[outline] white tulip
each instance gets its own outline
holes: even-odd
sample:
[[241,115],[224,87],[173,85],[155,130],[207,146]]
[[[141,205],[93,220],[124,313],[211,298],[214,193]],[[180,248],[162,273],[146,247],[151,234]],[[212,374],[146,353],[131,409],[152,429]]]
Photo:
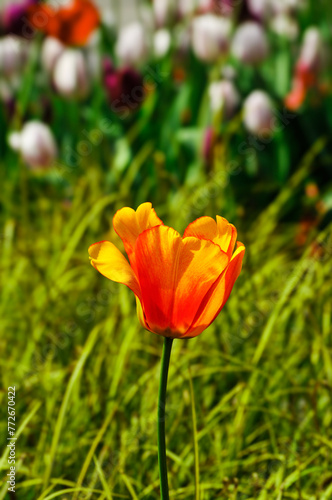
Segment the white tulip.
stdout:
[[145,59],[148,54],[150,45],[146,30],[140,22],[136,21],[125,26],[120,30],[115,48],[115,52],[121,63],[128,64],[135,64],[140,63]]
[[234,113],[240,101],[240,96],[232,81],[226,80],[222,80],[217,82],[213,82],[209,87],[208,91],[210,99],[210,103],[212,111],[217,112],[221,110],[226,118],[230,118]]
[[231,29],[231,21],[226,18],[219,17],[213,14],[205,14],[194,18],[192,25],[192,44],[193,50],[196,56],[203,61],[208,62],[215,62],[220,56],[224,55],[228,52]]
[[74,98],[84,98],[88,93],[90,89],[90,77],[85,59],[83,53],[77,49],[66,49],[58,58],[55,64],[53,74],[53,82],[56,89],[59,94],[65,97]]
[[294,40],[297,38],[299,31],[299,27],[297,21],[287,13],[280,13],[273,17],[271,24],[272,30],[279,35],[286,38],[290,40]]
[[298,10],[302,8],[306,5],[306,0],[270,0],[273,10],[277,13],[287,13]]
[[322,38],[319,30],[315,27],[311,27],[306,30],[304,34],[300,56],[299,60],[301,64],[311,70],[316,71],[321,66],[324,54],[323,55],[324,50]]
[[268,16],[270,14],[271,10],[271,1],[269,0],[247,0],[248,8],[250,12],[250,13],[259,18],[264,18]]
[[266,134],[270,134],[273,128],[274,120],[272,102],[268,94],[260,90],[256,90],[249,95],[244,102],[243,107],[243,120],[247,130],[256,135]]
[[167,54],[170,48],[171,44],[171,35],[168,29],[160,29],[155,32],[154,37],[154,53],[157,58],[161,58]]
[[9,76],[18,71],[22,69],[22,66],[26,58],[26,47],[21,39],[17,37],[11,35],[7,35],[0,39],[0,73],[6,76]]
[[164,26],[170,19],[174,13],[174,0],[153,0],[153,10],[154,16],[157,26]]
[[30,121],[25,124],[21,132],[15,132],[11,133],[8,139],[9,145],[16,151],[20,152],[24,161],[32,168],[44,168],[50,166],[57,156],[57,149],[54,137],[49,127],[43,123],[38,121]]
[[232,53],[237,59],[246,64],[256,64],[261,62],[268,56],[268,41],[264,30],[261,25],[255,22],[249,21],[240,25],[235,32],[232,44]]
[[41,59],[42,65],[47,72],[50,73],[53,71],[56,62],[60,55],[64,52],[65,48],[61,41],[53,37],[46,37],[43,42],[41,53]]
[[178,0],[177,8],[179,13],[182,18],[191,14],[195,11],[197,2],[194,0]]
[[[178,0],[177,5],[178,14],[182,17],[184,17],[190,15],[196,11],[205,12],[214,10],[213,9],[213,1],[211,0]],[[216,7],[217,9],[217,4]]]

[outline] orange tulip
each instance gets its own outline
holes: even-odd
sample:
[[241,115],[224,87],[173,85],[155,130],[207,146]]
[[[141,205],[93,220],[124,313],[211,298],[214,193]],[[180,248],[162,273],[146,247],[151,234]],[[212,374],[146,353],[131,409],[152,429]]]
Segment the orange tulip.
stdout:
[[75,46],[82,46],[86,44],[91,34],[98,26],[100,22],[100,16],[98,10],[90,0],[72,0],[69,5],[64,6],[57,9],[45,4],[32,6],[29,10],[29,20],[34,29],[40,30],[49,36],[55,37],[65,44]]
[[122,240],[129,259],[129,263],[115,245],[107,241],[99,242],[90,246],[89,251],[91,263],[99,272],[111,280],[127,285],[136,295],[138,317],[143,327],[152,332],[169,338],[192,338],[203,332],[216,318],[228,299],[234,284],[240,273],[245,249],[244,245],[238,242],[235,252],[233,252],[237,236],[236,228],[227,222],[224,218],[217,216],[217,221],[209,217],[201,217],[189,225],[182,236],[171,227],[167,227],[157,216],[150,203],[144,203],[138,207],[137,212],[130,208],[123,208],[116,213],[113,219],[113,227]]
[[300,63],[298,63],[295,70],[295,76],[293,80],[292,87],[290,91],[286,97],[284,101],[287,108],[291,110],[296,111],[300,108],[305,101],[309,90],[317,86],[317,78],[315,72],[309,67]]

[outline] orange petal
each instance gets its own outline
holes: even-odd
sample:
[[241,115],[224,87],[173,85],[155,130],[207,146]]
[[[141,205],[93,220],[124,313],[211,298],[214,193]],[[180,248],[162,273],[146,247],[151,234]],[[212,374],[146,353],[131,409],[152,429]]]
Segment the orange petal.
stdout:
[[236,251],[234,253],[226,269],[214,284],[209,291],[202,302],[195,319],[190,329],[186,334],[186,338],[191,338],[197,336],[211,324],[219,314],[226,303],[229,297],[235,282],[239,276],[242,266],[242,262],[245,252],[245,248],[242,243],[238,242]]
[[132,208],[125,207],[117,211],[113,219],[113,225],[116,232],[123,242],[127,254],[132,264],[134,259],[132,257],[136,241],[140,234],[147,229],[164,224],[158,217],[151,203],[142,203],[135,212]]
[[140,283],[142,295],[142,303],[147,324],[151,331],[167,336],[171,334],[170,325],[175,293],[177,264],[179,250],[182,240],[180,234],[173,229],[165,226],[159,226],[145,231],[137,239],[135,247],[135,255],[137,267],[137,275]]
[[229,258],[231,258],[236,240],[237,236],[237,232],[234,226],[231,224],[224,218],[217,216],[217,222],[211,217],[204,216],[191,223],[186,229],[183,237],[186,238],[192,236],[202,239],[210,240],[219,245],[222,250],[228,254]]
[[74,0],[70,6],[62,8],[60,16],[61,26],[61,30],[58,36],[65,43],[69,45],[84,46],[88,41],[90,36],[97,28],[100,22],[100,17],[99,12],[95,5],[89,0]]
[[56,9],[47,5],[34,5],[29,8],[28,16],[30,23],[34,28],[43,32],[50,36],[56,37],[65,44],[79,46],[85,45],[93,31],[97,28],[100,22],[100,18],[99,11],[90,0],[74,0],[68,5]]
[[139,320],[142,327],[148,330],[149,330],[149,328],[146,321],[144,312],[140,301],[136,295],[137,314]]
[[140,283],[145,320],[150,330],[161,335],[173,337],[180,337],[184,335],[193,322],[202,301],[213,284],[228,264],[228,256],[213,242],[192,237],[188,237],[182,240],[180,235],[174,229],[164,226],[159,226],[143,232],[136,241],[135,254],[137,269],[137,275]]
[[118,249],[110,242],[106,241],[102,241],[89,246],[89,253],[91,263],[99,272],[110,280],[124,284],[130,288],[139,299],[141,295],[140,287],[136,275],[126,259]]

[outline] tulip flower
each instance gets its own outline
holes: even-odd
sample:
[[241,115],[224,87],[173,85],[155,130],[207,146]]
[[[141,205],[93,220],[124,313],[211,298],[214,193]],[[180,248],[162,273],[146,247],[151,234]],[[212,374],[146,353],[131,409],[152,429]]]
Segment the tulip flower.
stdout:
[[218,216],[216,221],[209,217],[202,217],[193,222],[186,228],[183,237],[171,227],[165,226],[156,214],[150,203],[144,203],[138,207],[136,212],[130,208],[123,208],[116,213],[113,219],[113,227],[122,240],[129,262],[112,242],[102,241],[89,247],[90,262],[99,272],[110,280],[124,284],[132,290],[136,297],[138,318],[144,328],[165,338],[162,360],[161,379],[159,395],[158,432],[159,460],[161,484],[161,498],[165,500],[169,498],[168,491],[165,444],[165,403],[168,368],[173,338],[186,339],[198,336],[215,320],[228,299],[234,284],[240,273],[245,249],[244,245],[238,242],[234,251],[237,235],[236,229],[223,218]]
[[261,25],[255,22],[249,21],[239,25],[235,33],[232,44],[232,53],[236,58],[245,64],[257,64],[263,61],[267,57],[268,51],[268,41],[264,30]]
[[267,17],[271,12],[271,4],[270,0],[246,0],[247,7],[251,15],[260,20],[261,19]]
[[296,11],[305,7],[306,1],[307,0],[270,0],[271,5],[273,9],[276,13],[287,13]]
[[173,0],[153,0],[153,11],[155,20],[158,27],[161,27],[165,25],[170,19],[173,15],[174,14],[175,6],[172,1]]
[[218,6],[213,0],[178,0],[176,5],[177,9],[177,15],[181,18],[191,15],[195,12],[200,14],[219,11]]
[[115,47],[115,52],[120,62],[129,65],[140,64],[147,56],[150,48],[150,41],[145,28],[139,21],[135,21],[121,28]]
[[75,46],[85,46],[93,32],[97,29],[100,23],[100,18],[99,11],[91,0],[73,0],[68,4],[57,9],[47,4],[41,4],[30,7],[29,12],[29,22],[34,29],[42,31],[47,35],[58,39],[66,45]]
[[259,90],[255,90],[245,99],[243,106],[243,120],[247,130],[256,135],[262,135],[266,134],[268,135],[272,132],[274,119],[272,104],[270,97],[263,91]]
[[164,226],[148,202],[138,208],[136,212],[129,208],[123,208],[116,213],[113,220],[114,229],[121,238],[128,256],[129,263],[112,243],[104,241],[91,246],[89,250],[92,265],[102,274],[110,279],[127,285],[136,294],[139,320],[144,328],[162,336],[173,338],[191,338],[197,336],[211,324],[224,306],[239,274],[245,247],[239,242],[233,255],[237,235],[235,227],[219,216],[216,221],[208,217],[203,217],[190,224],[185,231],[183,237],[172,228]]
[[48,126],[41,122],[35,120],[26,123],[21,132],[14,132],[10,134],[8,141],[10,146],[16,151],[20,152],[24,161],[33,169],[45,168],[51,165],[57,154],[57,149],[54,137]]
[[57,38],[51,37],[46,37],[43,42],[41,53],[41,61],[44,68],[48,73],[52,73],[56,62],[61,54],[65,51],[65,46]]
[[287,13],[278,13],[273,19],[271,23],[271,27],[274,32],[283,37],[290,40],[294,40],[298,37],[299,27],[297,21],[291,16]]
[[0,25],[1,29],[4,33],[24,37],[25,35],[25,26],[26,18],[28,14],[30,7],[36,4],[38,0],[19,0],[12,2],[8,2],[5,6],[1,8],[2,12],[0,14]]
[[90,80],[91,80],[88,69],[87,64],[82,51],[78,49],[66,49],[60,54],[56,60],[53,72],[53,81],[56,91],[61,95],[68,98],[76,98],[81,99],[87,96],[90,89]]
[[0,73],[8,77],[14,74],[17,74],[22,68],[26,59],[27,54],[26,49],[26,44],[20,43],[16,37],[10,35],[6,35],[6,36],[0,39]]
[[231,20],[211,14],[205,14],[194,18],[192,25],[192,44],[193,50],[198,59],[207,62],[215,62],[220,57],[228,53],[231,28]]
[[204,162],[208,165],[212,163],[215,144],[216,142],[216,134],[213,128],[214,127],[208,127],[205,131],[204,133],[202,147],[201,151]]
[[318,29],[314,27],[310,27],[305,31],[300,55],[296,65],[291,90],[285,98],[285,103],[288,108],[295,111],[304,103],[309,90],[318,86],[318,74],[323,64],[324,56],[324,47],[321,35]]
[[234,113],[240,101],[240,96],[232,81],[226,80],[222,80],[220,81],[211,83],[208,90],[209,91],[210,103],[212,111],[217,112],[221,109],[226,119],[229,119]]
[[156,58],[161,58],[165,56],[168,52],[170,48],[171,44],[171,35],[168,29],[160,29],[155,32],[153,42],[154,54]]
[[120,69],[116,69],[110,60],[104,60],[104,76],[103,80],[107,95],[113,111],[117,113],[121,113],[123,117],[128,116],[129,113],[139,108],[145,97],[145,89],[142,75],[136,70],[130,67],[125,67]]

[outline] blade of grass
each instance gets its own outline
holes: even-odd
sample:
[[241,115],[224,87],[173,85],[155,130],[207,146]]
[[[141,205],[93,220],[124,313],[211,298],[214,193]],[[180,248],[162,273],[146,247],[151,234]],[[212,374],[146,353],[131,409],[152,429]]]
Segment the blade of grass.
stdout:
[[199,455],[198,444],[197,427],[197,423],[195,405],[195,400],[192,379],[190,370],[189,368],[189,373],[188,380],[189,378],[190,396],[191,403],[192,423],[193,438],[194,450],[195,474],[195,500],[200,500],[200,482],[199,478],[200,474],[199,469]]
[[102,325],[97,325],[92,330],[82,351],[81,357],[80,357],[70,378],[60,409],[54,430],[49,459],[44,478],[44,489],[47,487],[51,474],[57,449],[60,438],[61,431],[64,421],[65,414],[67,409],[70,397],[75,383],[80,375],[83,368],[96,342],[102,327]]
[[105,491],[106,497],[108,500],[112,500],[112,494],[107,481],[105,477],[104,473],[100,465],[96,456],[93,457],[97,472],[103,487]]

